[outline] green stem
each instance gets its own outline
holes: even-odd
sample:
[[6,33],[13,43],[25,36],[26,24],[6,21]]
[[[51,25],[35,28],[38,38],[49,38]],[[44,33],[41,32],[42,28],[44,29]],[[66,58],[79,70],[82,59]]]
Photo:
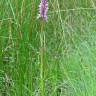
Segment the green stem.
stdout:
[[40,59],[41,65],[40,68],[41,68],[40,72],[41,70],[40,75],[41,82],[40,86],[41,92],[41,96],[44,96],[44,52],[45,54],[44,49],[44,30],[43,32],[44,28],[44,23],[42,21],[41,25],[41,29],[40,38]]

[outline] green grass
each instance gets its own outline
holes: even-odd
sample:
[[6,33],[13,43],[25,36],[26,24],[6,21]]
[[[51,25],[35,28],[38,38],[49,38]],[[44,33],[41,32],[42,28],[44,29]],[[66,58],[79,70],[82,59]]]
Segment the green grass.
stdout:
[[37,19],[39,0],[0,0],[0,96],[96,96],[96,39],[96,0],[49,0],[49,7],[48,18],[49,18],[47,23],[42,25],[41,21]]

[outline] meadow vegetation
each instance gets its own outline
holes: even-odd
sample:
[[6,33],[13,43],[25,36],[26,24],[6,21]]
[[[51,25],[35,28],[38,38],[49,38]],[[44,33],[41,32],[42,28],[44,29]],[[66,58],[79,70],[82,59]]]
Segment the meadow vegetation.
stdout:
[[96,96],[96,40],[96,0],[48,0],[49,4],[48,17],[48,22],[43,22],[43,30],[42,27],[42,21],[39,19],[37,19],[38,11],[38,7],[41,0],[0,0],[0,96]]

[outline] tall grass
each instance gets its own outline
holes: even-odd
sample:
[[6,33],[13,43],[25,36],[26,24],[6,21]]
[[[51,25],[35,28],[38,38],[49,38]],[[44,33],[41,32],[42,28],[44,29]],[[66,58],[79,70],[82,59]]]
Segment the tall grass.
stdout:
[[49,9],[48,16],[49,18],[46,24],[42,23],[41,20],[37,19],[39,0],[0,0],[0,96],[96,96],[96,69],[96,40],[96,0],[49,0]]

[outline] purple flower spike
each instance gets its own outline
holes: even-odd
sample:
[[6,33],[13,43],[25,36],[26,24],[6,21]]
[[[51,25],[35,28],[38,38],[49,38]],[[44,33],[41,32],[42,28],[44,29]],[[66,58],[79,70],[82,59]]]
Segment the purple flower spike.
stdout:
[[41,0],[39,7],[39,14],[38,18],[41,18],[46,21],[48,20],[47,14],[48,10],[48,1],[46,0]]

